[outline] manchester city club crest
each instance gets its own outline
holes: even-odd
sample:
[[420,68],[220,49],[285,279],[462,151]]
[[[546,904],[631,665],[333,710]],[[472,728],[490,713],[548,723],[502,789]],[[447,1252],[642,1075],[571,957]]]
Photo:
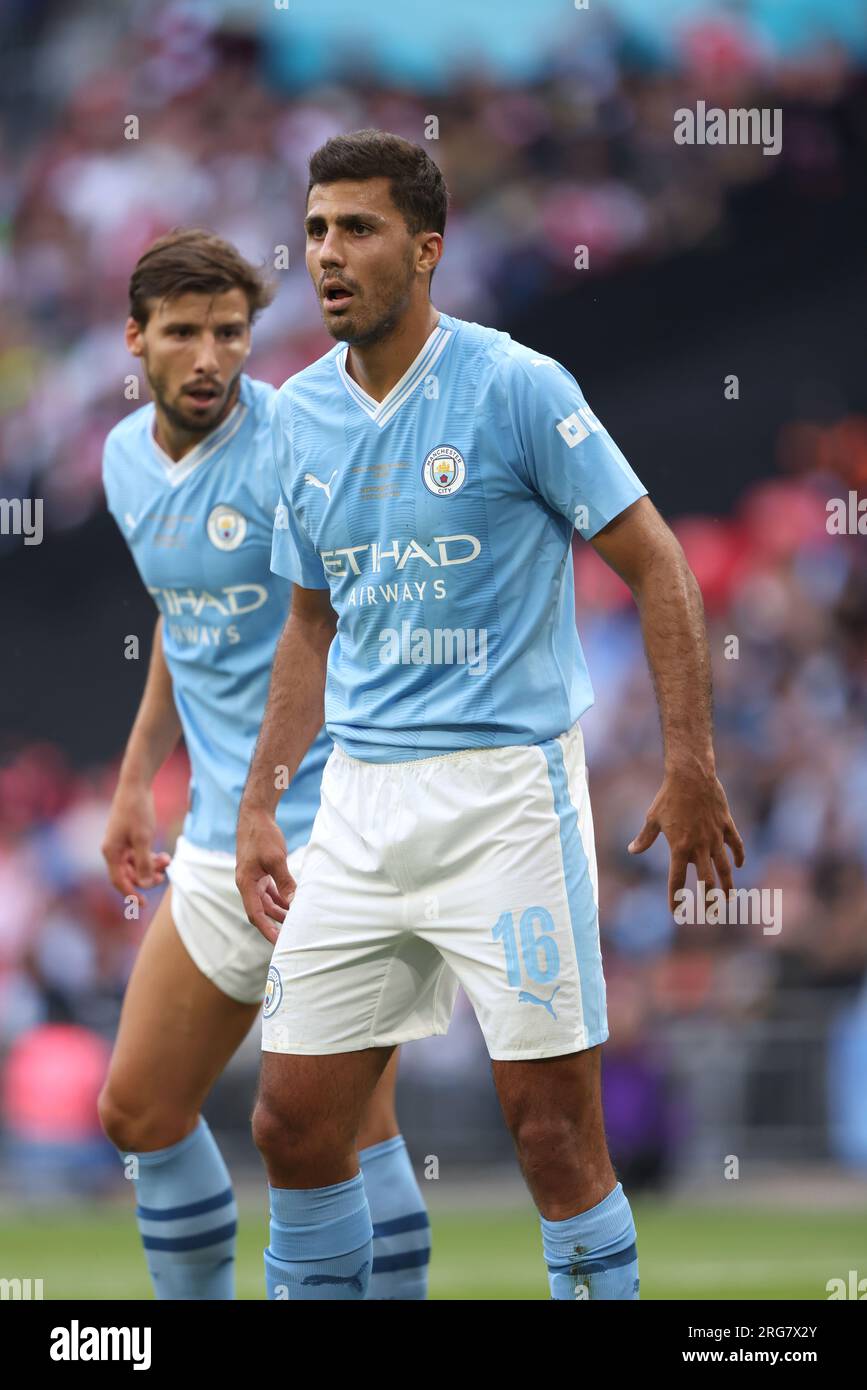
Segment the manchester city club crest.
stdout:
[[463,457],[457,449],[447,445],[441,445],[430,452],[425,459],[422,470],[423,481],[428,490],[436,496],[451,496],[463,486],[466,479],[466,465]]
[[282,1001],[283,993],[282,981],[279,972],[275,966],[271,965],[268,972],[264,1001],[263,1014],[265,1018],[270,1018],[276,1011]]
[[243,542],[247,528],[246,518],[235,508],[227,504],[218,504],[209,514],[207,522],[207,535],[214,546],[220,550],[233,551]]

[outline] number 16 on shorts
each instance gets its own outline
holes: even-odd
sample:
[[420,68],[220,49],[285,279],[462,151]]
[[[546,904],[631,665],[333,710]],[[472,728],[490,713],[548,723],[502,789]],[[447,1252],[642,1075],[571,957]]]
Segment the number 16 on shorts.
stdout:
[[[549,911],[541,906],[528,907],[521,915],[516,929],[514,912],[504,912],[492,929],[493,938],[502,942],[509,985],[519,989],[518,1002],[540,1005],[556,1020],[554,998],[560,988],[559,983],[550,990],[560,973],[560,955],[554,934],[554,921]],[[536,992],[536,987],[541,987],[541,992]]]

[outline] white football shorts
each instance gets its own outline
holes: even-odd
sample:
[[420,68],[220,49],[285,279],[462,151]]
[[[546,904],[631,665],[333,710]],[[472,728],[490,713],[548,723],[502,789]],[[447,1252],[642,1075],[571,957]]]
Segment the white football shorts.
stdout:
[[[200,971],[229,997],[244,1003],[261,1003],[265,993],[269,965],[274,948],[247,919],[240,894],[235,883],[235,858],[231,854],[205,849],[180,836],[167,872],[172,889],[171,908],[175,928],[188,953]],[[291,852],[287,858],[288,868],[297,882],[305,846]]]
[[493,1060],[535,1059],[588,1049],[607,1039],[606,1001],[599,942],[595,853],[581,729],[577,724],[564,735],[541,744],[465,751],[419,760],[387,764],[359,761],[335,746],[324,769],[320,805],[304,860],[304,873],[274,949],[263,1012],[263,1051],[312,1055],[338,1053],[396,1044],[447,1031],[459,983],[470,998]]

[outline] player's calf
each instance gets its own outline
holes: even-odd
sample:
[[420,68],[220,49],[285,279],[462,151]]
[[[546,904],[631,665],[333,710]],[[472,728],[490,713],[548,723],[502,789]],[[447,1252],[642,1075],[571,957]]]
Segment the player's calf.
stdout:
[[514,1140],[522,1170],[540,1213],[544,1253],[553,1300],[637,1300],[639,1285],[635,1227],[630,1206],[610,1162],[602,1118],[599,1047],[579,1053],[524,1062],[494,1062],[494,1073],[503,1111]]
[[363,1180],[354,1146],[354,1125],[349,1133],[338,1117],[323,1114],[313,1098],[291,1110],[280,1109],[264,1088],[253,1114],[252,1135],[268,1170],[271,1236],[265,1254],[266,1287],[268,1300],[362,1300],[367,1293],[372,1267],[372,1224]]
[[[230,1175],[204,1117],[196,1116],[184,1137],[160,1147],[151,1142],[156,1134],[166,1132],[167,1120],[143,1114],[136,1116],[115,1108],[110,1096],[101,1097],[100,1114],[105,1131],[119,1150],[126,1176],[134,1182],[136,1193],[136,1218],[157,1300],[230,1300],[234,1298],[234,1265],[237,1211]],[[134,1138],[147,1142],[133,1146],[128,1141]]]

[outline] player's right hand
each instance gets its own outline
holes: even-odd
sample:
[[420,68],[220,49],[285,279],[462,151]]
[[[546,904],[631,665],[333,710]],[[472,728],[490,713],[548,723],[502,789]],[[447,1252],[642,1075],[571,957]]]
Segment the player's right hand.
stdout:
[[166,852],[154,853],[152,848],[156,827],[156,821],[152,793],[150,787],[119,784],[113,799],[102,847],[110,879],[114,887],[125,896],[143,901],[139,890],[163,884],[170,857]]
[[248,808],[242,805],[238,820],[236,855],[236,884],[241,895],[248,920],[270,943],[275,944],[294,895],[296,885],[287,867],[287,852],[285,839],[273,816],[264,810]]

